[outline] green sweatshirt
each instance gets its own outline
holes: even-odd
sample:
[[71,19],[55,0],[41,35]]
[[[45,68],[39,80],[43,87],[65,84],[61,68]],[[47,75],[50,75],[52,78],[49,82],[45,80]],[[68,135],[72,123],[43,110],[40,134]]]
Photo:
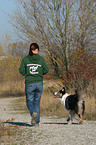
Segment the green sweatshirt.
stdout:
[[24,76],[25,76],[25,85],[26,85],[39,82],[43,82],[43,75],[47,74],[49,70],[49,68],[45,62],[44,58],[38,54],[34,54],[33,56],[29,55],[26,56],[22,59],[21,64],[19,70],[20,74]]

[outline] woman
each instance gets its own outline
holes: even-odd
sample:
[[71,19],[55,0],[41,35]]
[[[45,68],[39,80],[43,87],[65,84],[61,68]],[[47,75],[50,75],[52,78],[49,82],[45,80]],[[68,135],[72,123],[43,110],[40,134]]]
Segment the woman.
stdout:
[[21,64],[19,70],[19,71],[21,75],[25,76],[25,88],[26,100],[26,104],[32,118],[31,120],[31,124],[34,126],[39,126],[40,118],[40,105],[41,95],[43,91],[43,75],[47,74],[49,70],[49,68],[45,62],[44,58],[42,57],[38,54],[39,50],[39,47],[37,43],[33,43],[30,45],[29,54],[22,59]]

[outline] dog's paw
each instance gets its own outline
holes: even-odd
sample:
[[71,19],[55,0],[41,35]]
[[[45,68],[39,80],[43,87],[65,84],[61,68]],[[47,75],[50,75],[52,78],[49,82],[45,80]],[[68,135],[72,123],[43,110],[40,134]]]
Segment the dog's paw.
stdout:
[[83,121],[81,119],[78,124],[83,124]]
[[70,125],[72,124],[72,121],[71,121],[67,124]]
[[70,121],[70,117],[68,117],[67,120],[67,122]]

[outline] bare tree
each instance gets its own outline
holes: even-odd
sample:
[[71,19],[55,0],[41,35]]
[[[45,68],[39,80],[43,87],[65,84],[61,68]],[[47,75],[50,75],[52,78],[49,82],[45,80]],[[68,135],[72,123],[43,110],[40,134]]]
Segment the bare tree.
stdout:
[[[87,46],[85,44],[91,45],[90,44],[90,37],[94,39],[93,37],[94,35],[91,36],[91,32],[93,32],[95,27],[93,23],[92,29],[87,26],[90,26],[92,19],[94,16],[94,8],[93,10],[95,1],[93,0],[89,1],[89,0],[80,1],[76,0],[29,0],[17,0],[18,6],[17,10],[14,13],[12,17],[12,22],[15,27],[18,31],[18,35],[29,41],[29,42],[34,41],[39,43],[39,44],[43,49],[45,51],[51,56],[52,61],[56,68],[56,72],[58,72],[59,67],[62,68],[66,71],[66,75],[68,78],[69,60],[69,54],[71,48],[75,49],[76,45],[77,47],[78,40],[80,45],[83,47]],[[90,31],[90,36],[88,37],[87,36]],[[89,21],[88,15],[90,15],[90,19]]]
[[78,19],[78,24],[79,22],[78,28],[76,32],[76,36],[75,38],[77,39],[74,39],[77,44],[78,47],[82,47],[80,48],[83,49],[87,48],[89,50],[91,48],[90,52],[91,51],[95,50],[94,49],[95,44],[96,40],[96,34],[95,36],[96,30],[96,11],[95,7],[96,5],[96,1],[94,0],[81,0],[79,1],[78,2],[78,9],[77,13]]
[[13,25],[17,28],[20,36],[23,34],[24,38],[26,38],[30,41],[33,41],[38,42],[51,57],[53,62],[55,62],[56,66],[58,66],[62,67],[62,66],[57,60],[57,58],[61,59],[62,63],[63,61],[63,66],[67,73],[68,69],[68,46],[70,39],[70,32],[72,31],[72,27],[70,23],[73,13],[74,13],[73,8],[74,4],[74,0],[59,0],[61,1],[53,0],[32,0],[30,1],[24,0],[22,1],[18,1],[18,9],[16,10],[12,19],[14,21]]
[[23,42],[19,41],[20,42],[14,42],[9,44],[8,47],[8,55],[11,56],[15,57],[20,58],[24,57],[27,53],[28,55],[29,47],[27,42]]

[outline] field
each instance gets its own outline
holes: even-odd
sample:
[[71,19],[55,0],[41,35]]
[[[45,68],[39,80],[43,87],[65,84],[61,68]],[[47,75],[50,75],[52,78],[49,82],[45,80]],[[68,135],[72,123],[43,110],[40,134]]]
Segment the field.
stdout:
[[[58,80],[44,80],[44,88],[43,93],[41,99],[41,105],[40,103],[41,109],[41,115],[52,116],[57,115],[55,116],[62,117],[67,117],[68,115],[68,114],[64,108],[64,106],[60,103],[59,99],[54,98],[53,92],[57,91],[63,87],[63,84]],[[18,82],[9,82],[0,86],[2,91],[1,97],[16,97],[25,96],[22,99],[17,102],[18,105],[20,109],[24,109],[24,110],[28,111],[26,107],[26,99],[24,91],[25,90],[24,81],[20,81]],[[92,93],[92,86],[89,86],[90,90],[90,91],[86,93],[82,91],[81,93],[80,91],[81,96],[84,97],[85,101],[85,113],[83,117],[83,119],[88,120],[96,120],[96,99],[95,92]],[[68,93],[74,93],[74,90],[70,88],[70,90],[68,90]]]
[[[44,80],[44,90],[41,99],[41,105],[40,103],[41,109],[41,116],[52,116],[53,118],[55,117],[59,119],[65,117],[63,118],[67,118],[68,114],[64,108],[64,106],[60,103],[59,99],[54,98],[53,92],[59,90],[63,85],[58,81],[60,80]],[[2,91],[1,95],[0,93],[0,98],[9,97],[20,97],[20,98],[21,99],[17,99],[14,103],[13,101],[13,109],[16,110],[24,111],[25,113],[28,112],[26,105],[26,98],[24,92],[24,82],[18,81],[20,82],[9,82],[0,86],[0,88]],[[6,142],[10,142],[10,139],[13,143],[13,145],[16,141],[16,138],[18,138],[18,135],[21,136],[22,132],[18,126],[11,126],[13,125],[5,126],[1,121],[0,126],[0,135],[2,139],[2,141],[6,143]],[[89,93],[85,94],[86,93],[82,92],[82,96],[84,97],[85,101],[85,113],[83,117],[83,119],[87,121],[87,120],[91,120],[95,121],[96,119],[96,97]],[[74,90],[72,89],[70,89],[69,92],[74,93]],[[19,96],[23,96],[21,97]]]

